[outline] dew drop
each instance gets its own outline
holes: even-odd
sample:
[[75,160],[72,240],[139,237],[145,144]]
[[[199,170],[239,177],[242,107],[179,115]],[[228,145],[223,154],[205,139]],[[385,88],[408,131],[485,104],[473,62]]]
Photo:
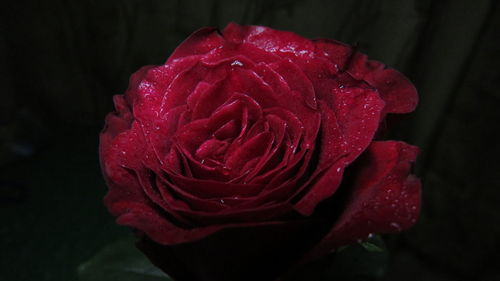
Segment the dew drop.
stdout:
[[238,66],[242,67],[243,65],[243,63],[238,60],[236,60],[232,62],[231,65],[232,66]]
[[399,223],[393,222],[389,225],[399,231],[402,229],[400,225],[398,224]]
[[337,172],[340,172],[341,170],[340,166],[339,168],[336,169]]
[[222,174],[226,176],[228,176],[230,173],[230,169],[227,167],[225,165],[222,169]]
[[220,199],[220,203],[223,204],[225,204],[225,201],[222,199]]

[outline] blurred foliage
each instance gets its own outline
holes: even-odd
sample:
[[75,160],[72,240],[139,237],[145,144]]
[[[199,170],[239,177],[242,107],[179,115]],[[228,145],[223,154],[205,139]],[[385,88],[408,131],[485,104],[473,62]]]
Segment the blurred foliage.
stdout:
[[42,1],[4,2],[0,11],[0,182],[1,221],[0,231],[3,255],[0,264],[5,280],[71,280],[75,278],[74,268],[103,245],[121,235],[100,203],[105,188],[100,177],[96,149],[96,138],[105,114],[112,110],[111,96],[125,91],[130,73],[147,64],[162,64],[175,47],[190,33],[203,26],[224,27],[230,20],[242,24],[261,24],[292,31],[309,38],[326,37],[354,44],[373,59],[381,60],[408,75],[419,91],[421,100],[418,110],[400,122],[392,136],[420,146],[422,151],[416,168],[424,183],[424,203],[422,216],[417,226],[405,235],[389,238],[388,246],[394,253],[385,280],[500,280],[497,267],[500,259],[500,228],[499,219],[500,177],[499,170],[500,144],[498,131],[500,98],[499,82],[500,46],[500,7],[496,0],[358,0],[348,1],[326,0],[176,0]]

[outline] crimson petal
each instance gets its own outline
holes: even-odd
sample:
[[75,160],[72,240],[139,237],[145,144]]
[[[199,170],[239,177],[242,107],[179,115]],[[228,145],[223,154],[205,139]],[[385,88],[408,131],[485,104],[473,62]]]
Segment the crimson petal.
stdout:
[[349,66],[347,72],[356,79],[365,81],[379,92],[386,105],[384,109],[384,113],[407,113],[414,110],[418,102],[418,95],[416,90],[412,83],[403,75],[399,72],[391,68],[387,68],[380,62],[368,60],[366,54],[355,53],[352,58]]
[[409,175],[411,164],[417,156],[418,148],[402,142],[390,141],[372,142],[367,151],[359,161],[359,169],[354,183],[350,190],[350,195],[343,213],[330,231],[311,253],[308,257],[319,257],[340,246],[355,242],[359,239],[366,239],[370,233],[388,233],[399,232],[412,226],[416,221],[420,207],[420,182],[414,175]]
[[223,43],[223,39],[220,35],[215,28],[202,28],[196,31],[192,34],[186,39],[178,46],[167,60],[166,64],[170,64],[175,60],[179,58],[207,53],[214,49],[219,47]]
[[[305,215],[310,215],[318,203],[333,194],[340,183],[342,169],[356,159],[369,145],[379,125],[380,119],[380,114],[383,108],[384,104],[375,92],[357,88],[351,89],[332,89],[333,109],[335,116],[330,118],[332,122],[335,118],[338,122],[323,123],[323,126],[338,126],[339,130],[323,129],[330,137],[322,139],[320,162],[322,166],[328,163],[327,159],[335,157],[335,153],[342,153],[347,149],[347,154],[328,171],[324,176],[325,178],[318,181],[310,189],[296,204],[296,210]],[[323,111],[325,115],[331,112],[323,105]]]

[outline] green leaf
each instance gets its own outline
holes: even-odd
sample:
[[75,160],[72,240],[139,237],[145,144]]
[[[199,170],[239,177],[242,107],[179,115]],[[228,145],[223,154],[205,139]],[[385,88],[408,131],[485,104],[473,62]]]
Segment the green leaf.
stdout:
[[78,267],[78,276],[80,281],[174,281],[170,277],[154,266],[140,251],[135,248],[135,241],[131,238],[127,238],[113,243],[105,247],[89,260]]
[[363,242],[359,244],[368,251],[371,252],[383,252],[384,250],[383,248],[378,245],[373,243],[369,241],[365,241],[367,242]]

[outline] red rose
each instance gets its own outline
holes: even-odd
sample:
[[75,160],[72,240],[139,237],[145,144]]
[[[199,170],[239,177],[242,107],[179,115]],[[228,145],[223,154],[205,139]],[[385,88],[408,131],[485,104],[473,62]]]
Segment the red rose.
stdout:
[[420,181],[409,173],[418,149],[403,142],[373,140],[386,114],[411,112],[417,104],[417,94],[413,85],[400,73],[366,57],[349,46],[332,40],[308,40],[295,34],[259,26],[240,26],[230,23],[222,33],[212,28],[204,28],[194,33],[177,48],[164,65],[143,67],[132,76],[126,94],[114,96],[116,112],[109,114],[100,137],[100,151],[102,166],[109,190],[104,202],[119,223],[136,229],[141,237],[140,247],[153,262],[177,280],[273,280],[297,262],[321,257],[338,247],[366,238],[370,233],[399,232],[413,225],[419,212]]

